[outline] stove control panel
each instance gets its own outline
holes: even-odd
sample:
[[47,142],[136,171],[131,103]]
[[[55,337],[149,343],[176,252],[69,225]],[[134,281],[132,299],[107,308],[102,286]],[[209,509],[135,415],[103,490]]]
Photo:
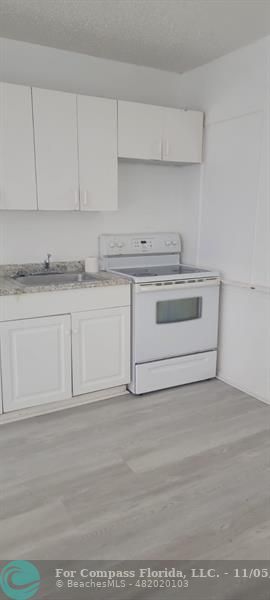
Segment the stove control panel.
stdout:
[[151,254],[179,254],[181,251],[181,238],[179,233],[150,233],[148,234],[113,234],[107,235],[105,234],[100,236],[100,256],[134,255]]
[[136,239],[132,240],[132,246],[136,252],[137,251],[146,252],[151,250],[153,248],[152,239],[147,238],[140,239],[142,238],[134,238]]

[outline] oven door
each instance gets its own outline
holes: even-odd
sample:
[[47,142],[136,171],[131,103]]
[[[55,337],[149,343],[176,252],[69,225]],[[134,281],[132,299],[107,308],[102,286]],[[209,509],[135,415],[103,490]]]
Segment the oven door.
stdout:
[[212,279],[195,282],[169,282],[142,284],[133,285],[133,362],[140,363],[217,349],[218,324],[219,286],[219,279]]

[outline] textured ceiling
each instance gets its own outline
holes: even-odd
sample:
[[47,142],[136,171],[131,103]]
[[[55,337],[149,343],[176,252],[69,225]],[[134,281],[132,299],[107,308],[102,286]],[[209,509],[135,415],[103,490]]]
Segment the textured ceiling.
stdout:
[[0,0],[0,36],[83,53],[95,56],[148,66],[181,73],[203,64],[270,33],[270,0]]

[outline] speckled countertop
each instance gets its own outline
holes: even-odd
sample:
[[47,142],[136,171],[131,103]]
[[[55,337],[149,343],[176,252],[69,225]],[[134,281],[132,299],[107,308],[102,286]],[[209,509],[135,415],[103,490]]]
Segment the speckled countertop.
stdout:
[[[33,264],[28,264],[12,265],[4,265],[0,266],[0,296],[15,295],[42,292],[49,292],[72,289],[83,289],[88,288],[121,285],[128,285],[129,283],[126,278],[103,272],[91,273],[92,277],[90,280],[82,281],[62,282],[58,283],[54,282],[50,284],[43,283],[31,285],[22,284],[23,278],[19,280],[14,278],[17,274],[26,275],[39,274],[44,273],[44,267],[40,264],[35,263]],[[49,270],[55,273],[71,273],[84,274],[84,261],[78,261],[76,262],[66,262],[52,263]]]

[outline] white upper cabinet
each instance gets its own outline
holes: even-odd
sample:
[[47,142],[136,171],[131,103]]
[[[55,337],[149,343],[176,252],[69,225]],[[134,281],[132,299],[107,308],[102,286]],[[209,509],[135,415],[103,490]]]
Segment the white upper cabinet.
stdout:
[[80,192],[80,209],[86,211],[97,210],[97,211],[117,209],[118,201],[118,171],[117,148],[117,104],[116,100],[84,96],[77,96],[78,122],[78,138],[79,160]]
[[78,155],[77,138],[77,120],[76,95],[62,92],[33,88],[33,105],[35,140],[37,180],[38,200],[38,210],[79,210]]
[[118,101],[118,157],[143,160],[161,160],[162,156],[162,139],[163,111],[162,107],[132,102]]
[[198,111],[181,110],[145,104],[79,95],[57,91],[0,83],[0,209],[52,211],[112,211],[118,208],[118,158],[175,163],[200,163],[202,158],[203,113]]
[[202,146],[203,124],[203,113],[198,111],[183,110],[168,108],[164,108],[163,133],[163,161],[186,163],[200,163],[202,159]]
[[165,162],[192,163],[201,163],[202,157],[203,113],[198,111],[192,111],[154,106],[130,102],[118,101],[118,157],[145,160],[159,160]]
[[0,83],[0,209],[17,210],[35,210],[37,205],[34,150],[32,107],[31,92],[31,88],[23,86],[4,83]]

